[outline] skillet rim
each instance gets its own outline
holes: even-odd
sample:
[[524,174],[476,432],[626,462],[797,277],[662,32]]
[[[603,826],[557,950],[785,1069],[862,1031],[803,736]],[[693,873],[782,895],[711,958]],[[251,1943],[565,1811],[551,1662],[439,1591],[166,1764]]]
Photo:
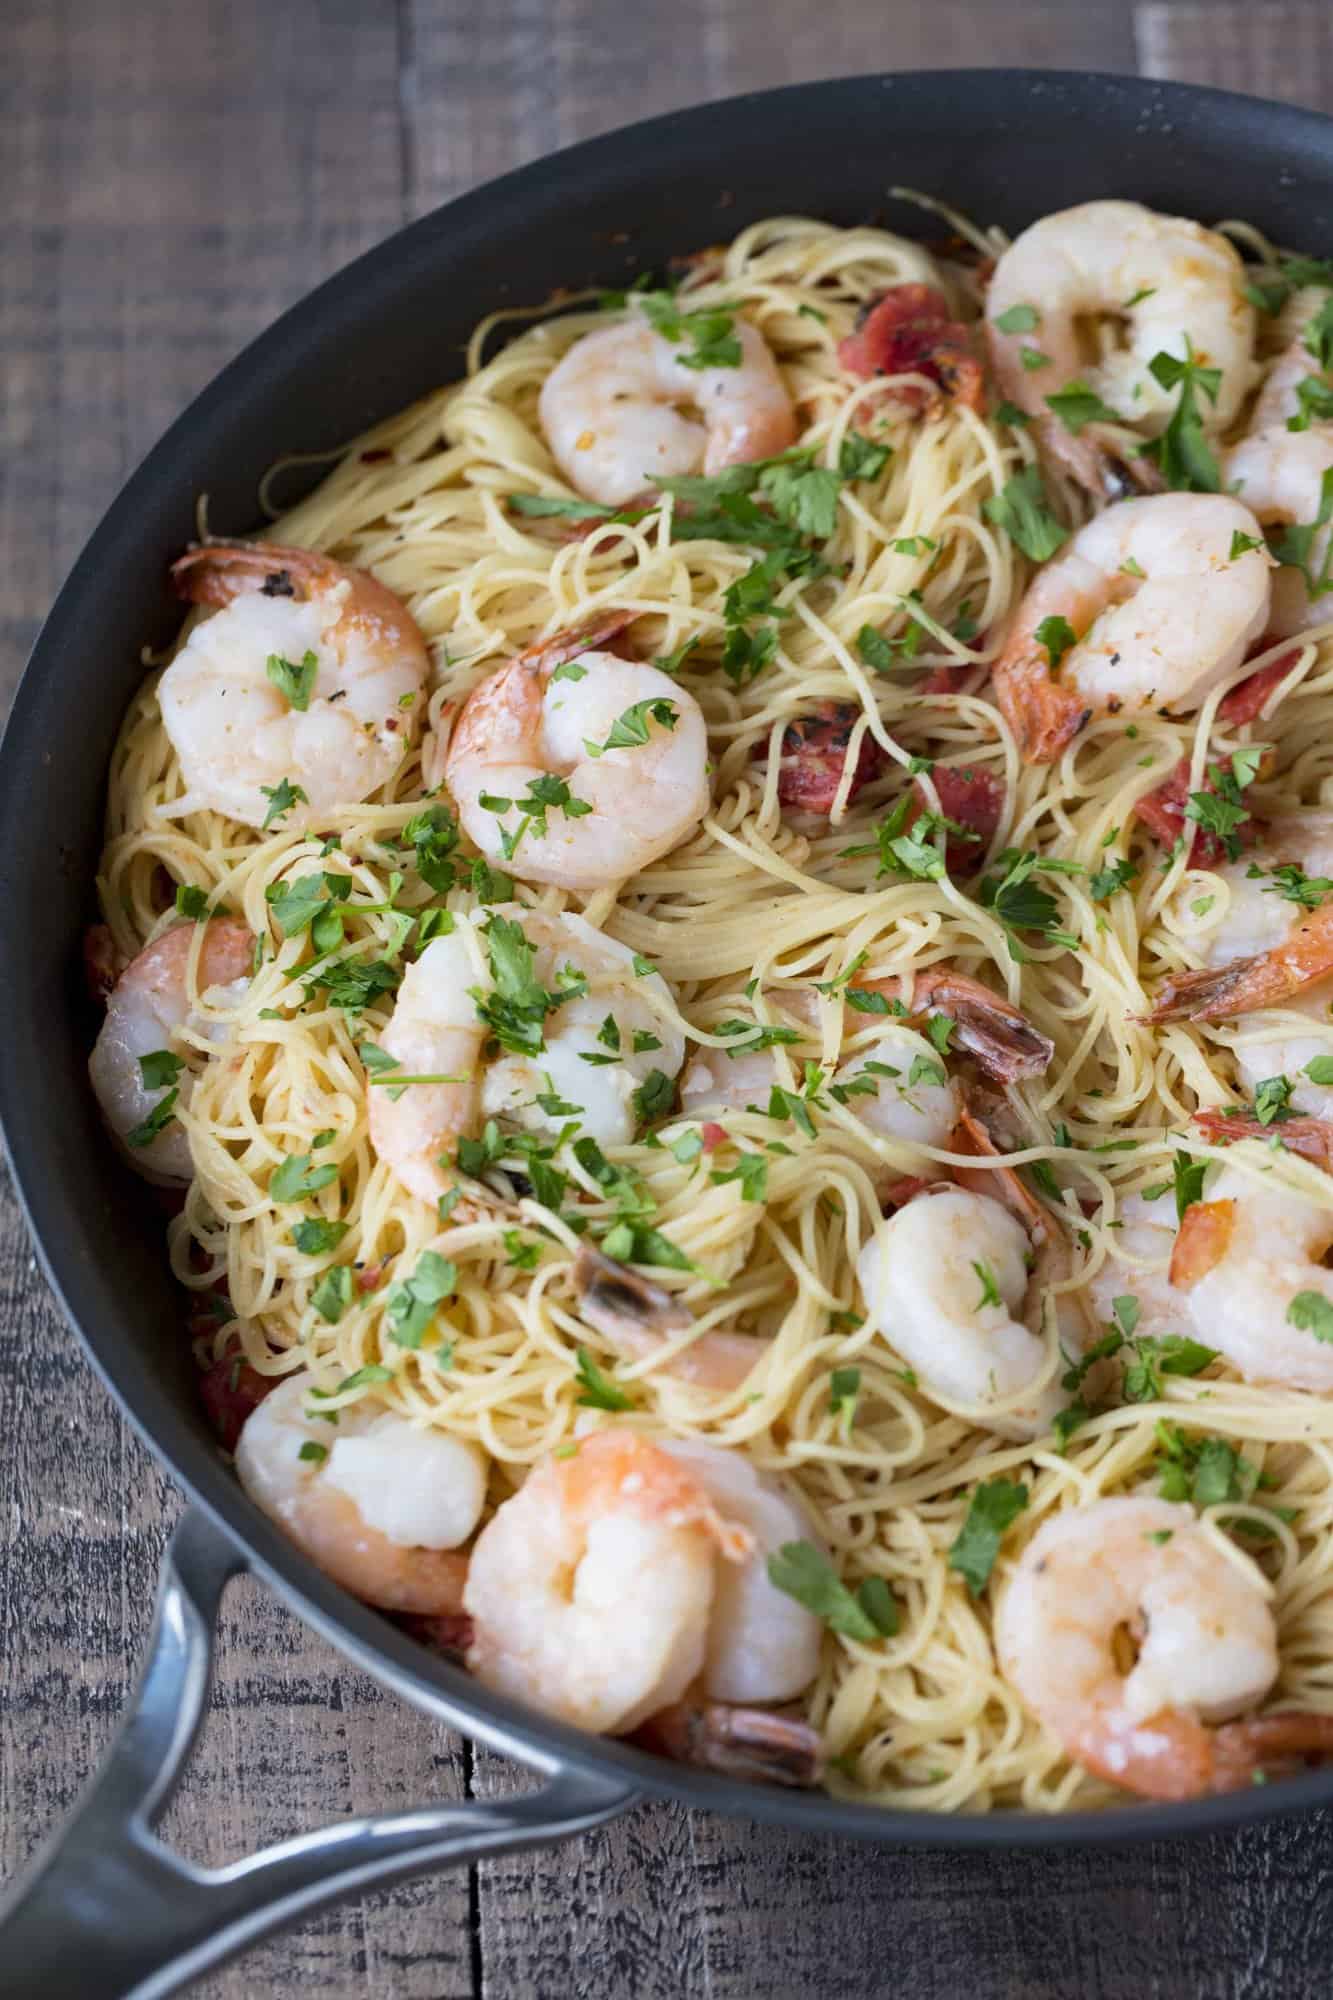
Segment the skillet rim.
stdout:
[[[867,1804],[723,1779],[553,1722],[489,1692],[327,1581],[250,1503],[220,1456],[188,1431],[166,1384],[148,1368],[121,1303],[121,1324],[97,1311],[100,1276],[61,1235],[68,1216],[31,1164],[33,1083],[11,1063],[0,1066],[0,1108],[18,1197],[47,1282],[103,1384],[152,1454],[290,1606],[352,1661],[413,1702],[505,1754],[549,1770],[555,1765],[626,1780],[645,1793],[765,1821],[877,1841],[962,1850],[1118,1843],[1224,1830],[1333,1803],[1333,1768],[1253,1790],[1173,1805],[1146,1802],[1057,1816],[1018,1811],[955,1815]],[[456,197],[357,257],[282,314],[211,379],[124,483],[74,564],[32,648],[0,748],[0,886],[21,843],[20,804],[41,759],[43,709],[69,647],[78,652],[81,603],[97,575],[133,535],[139,508],[168,483],[177,453],[223,432],[236,388],[289,376],[340,320],[363,323],[379,277],[432,263],[437,244],[487,223],[503,231],[505,212],[559,183],[566,199],[621,177],[627,151],[653,154],[665,179],[669,154],[717,129],[724,153],[726,120],[761,106],[789,131],[798,107],[879,90],[956,104],[968,91],[1069,94],[1096,109],[1104,99],[1145,110],[1258,122],[1294,152],[1299,142],[1326,156],[1333,181],[1333,121],[1318,112],[1209,88],[1099,72],[1005,68],[931,70],[833,78],[747,93],[667,113],[566,147]],[[32,1000],[30,970],[10,934],[0,930],[0,1013]],[[1172,127],[1164,125],[1153,141],[1167,148]]]

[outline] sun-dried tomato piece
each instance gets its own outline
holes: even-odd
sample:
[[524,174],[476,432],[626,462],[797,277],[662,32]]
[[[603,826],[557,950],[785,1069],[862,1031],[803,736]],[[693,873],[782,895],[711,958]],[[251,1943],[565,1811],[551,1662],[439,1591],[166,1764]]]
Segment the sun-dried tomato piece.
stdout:
[[[1188,841],[1187,856],[1192,865],[1199,868],[1213,868],[1228,858],[1226,846],[1220,836],[1200,826],[1186,815],[1185,809],[1190,797],[1189,758],[1182,758],[1165,782],[1139,800],[1135,808],[1136,816],[1164,846],[1171,847],[1181,836]],[[1263,826],[1251,817],[1236,827],[1233,837],[1242,847],[1255,845],[1262,838]],[[1206,773],[1200,789],[1216,796],[1216,787]]]
[[[950,832],[946,840],[946,864],[952,876],[975,873],[984,863],[991,841],[1002,818],[1005,802],[1005,783],[985,766],[937,766],[930,772],[943,814],[976,835],[974,841]],[[909,825],[927,805],[924,789],[917,781],[917,800]]]
[[938,289],[917,282],[890,287],[867,307],[854,333],[838,344],[839,364],[863,380],[879,375],[921,374],[938,386],[935,397],[910,384],[893,392],[916,407],[926,407],[941,399],[980,411],[984,409],[983,366],[973,350],[968,327],[951,318],[947,300]]
[[1274,687],[1292,671],[1299,656],[1299,648],[1291,648],[1269,664],[1230,690],[1219,705],[1218,716],[1226,723],[1240,725],[1255,721]]
[[211,1423],[223,1447],[233,1452],[246,1419],[277,1384],[277,1378],[263,1376],[246,1363],[238,1350],[233,1349],[204,1371],[200,1380],[200,1394]]
[[[780,803],[795,810],[828,815],[843,777],[853,729],[863,712],[855,704],[826,700],[810,713],[788,724],[781,741],[778,795]],[[884,751],[868,731],[863,737],[848,792],[848,803],[879,774],[884,762]]]

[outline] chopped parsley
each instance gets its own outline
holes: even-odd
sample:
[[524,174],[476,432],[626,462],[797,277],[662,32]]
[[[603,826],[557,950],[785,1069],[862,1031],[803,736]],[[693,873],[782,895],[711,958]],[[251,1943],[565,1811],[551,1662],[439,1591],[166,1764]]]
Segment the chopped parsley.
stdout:
[[581,1391],[576,1400],[581,1405],[618,1413],[631,1410],[634,1406],[633,1398],[613,1382],[597,1365],[586,1346],[580,1344],[576,1350],[577,1363],[576,1378]]
[[1035,466],[1028,466],[1008,480],[999,493],[983,502],[983,514],[1009,535],[1025,555],[1035,562],[1045,562],[1068,540],[1068,532],[1050,510],[1040,473]]
[[1198,393],[1216,403],[1221,381],[1221,369],[1204,366],[1195,360],[1192,345],[1186,336],[1186,356],[1183,360],[1162,350],[1149,362],[1149,372],[1164,389],[1179,388],[1177,405],[1162,433],[1143,447],[1143,453],[1156,461],[1167,486],[1174,490],[1218,492],[1221,487],[1221,474],[1205,432],[1197,401]]
[[184,1066],[182,1058],[163,1048],[141,1056],[138,1060],[144,1087],[150,1089],[169,1087],[177,1083],[181,1071]]
[[1068,431],[1077,436],[1091,422],[1120,422],[1119,414],[1103,401],[1097,393],[1080,379],[1071,380],[1061,391],[1044,398],[1046,403]]
[[1030,303],[1017,303],[995,318],[993,323],[999,331],[1010,334],[1032,332],[1038,327],[1041,321],[1041,313]]
[[178,1087],[169,1089],[147,1116],[125,1135],[127,1144],[137,1149],[149,1146],[174,1118],[175,1114],[174,1108],[179,1096]]
[[895,1634],[899,1628],[900,1611],[889,1587],[882,1578],[867,1578],[853,1591],[841,1581],[824,1554],[808,1541],[787,1542],[767,1558],[767,1574],[773,1585],[819,1617],[832,1630],[866,1644]]
[[296,1247],[305,1254],[316,1255],[322,1254],[336,1247],[345,1235],[349,1226],[346,1222],[328,1220],[324,1218],[311,1218],[296,1224],[291,1231],[291,1237]]
[[1178,1150],[1173,1153],[1173,1182],[1178,1220],[1183,1220],[1187,1208],[1201,1200],[1208,1162],[1201,1160],[1197,1161]]
[[[337,1324],[352,1301],[354,1276],[351,1266],[336,1265],[325,1272],[311,1294],[310,1304],[328,1324]],[[359,1386],[358,1378],[350,1378],[339,1387]],[[391,1380],[391,1371],[385,1369],[379,1379]]]
[[1310,1332],[1320,1342],[1333,1343],[1333,1304],[1321,1292],[1303,1291],[1293,1297],[1287,1309],[1286,1322],[1299,1330]]
[[682,312],[675,297],[668,291],[638,293],[636,301],[655,330],[669,341],[686,343],[677,352],[675,358],[683,365],[694,370],[722,367],[739,369],[742,359],[741,342],[735,330],[735,315],[725,307]]
[[763,1203],[766,1198],[768,1160],[757,1152],[743,1151],[739,1155],[736,1166],[728,1171],[713,1171],[710,1175],[711,1182],[720,1185],[734,1182],[739,1183],[743,1199],[748,1202]]
[[296,804],[308,804],[308,796],[299,785],[293,785],[285,776],[276,787],[260,786],[259,791],[270,801],[261,829],[265,830],[292,809]]
[[830,1375],[829,1401],[831,1414],[836,1418],[844,1418],[846,1426],[850,1428],[860,1391],[861,1377],[859,1368],[835,1368]]
[[1046,650],[1051,670],[1056,671],[1065,653],[1077,643],[1077,636],[1072,627],[1062,615],[1047,616],[1038,624],[1035,634],[1036,643]]
[[963,1576],[971,1597],[979,1597],[988,1583],[1004,1534],[1028,1504],[1029,1495],[1026,1485],[1001,1478],[982,1483],[972,1494],[967,1515],[962,1528],[948,1551],[948,1566]]
[[308,710],[318,670],[318,658],[314,651],[307,650],[298,665],[277,654],[269,654],[266,661],[266,674],[268,679],[286,699],[292,709],[303,712]]
[[981,1294],[974,1308],[978,1312],[989,1307],[1003,1308],[1003,1301],[994,1274],[987,1263],[973,1260],[972,1268],[981,1286]]
[[665,730],[674,730],[680,713],[673,702],[663,697],[642,700],[630,706],[615,720],[605,741],[598,744],[586,738],[584,747],[595,760],[610,750],[646,745],[650,738],[650,722],[655,722]]
[[394,1287],[389,1295],[386,1310],[389,1337],[399,1346],[409,1349],[419,1349],[439,1305],[455,1291],[457,1283],[457,1269],[454,1263],[433,1251],[423,1251],[410,1277]]

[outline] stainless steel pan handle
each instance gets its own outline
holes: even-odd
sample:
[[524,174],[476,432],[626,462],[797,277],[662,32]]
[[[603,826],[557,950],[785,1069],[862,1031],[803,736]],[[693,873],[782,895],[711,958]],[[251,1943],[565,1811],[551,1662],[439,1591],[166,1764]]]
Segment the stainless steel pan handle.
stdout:
[[197,1510],[181,1519],[166,1557],[146,1665],[130,1710],[103,1765],[68,1821],[0,1899],[0,1995],[17,2000],[159,2000],[262,1939],[343,1897],[477,1858],[567,1838],[607,1820],[636,1801],[625,1785],[551,1764],[545,1789],[506,1801],[430,1806],[371,1819],[350,1819],[273,1846],[221,1870],[201,1870],[177,1856],[151,1830],[177,1787],[203,1718],[210,1684],[217,1610],[228,1580],[247,1566],[243,1555]]

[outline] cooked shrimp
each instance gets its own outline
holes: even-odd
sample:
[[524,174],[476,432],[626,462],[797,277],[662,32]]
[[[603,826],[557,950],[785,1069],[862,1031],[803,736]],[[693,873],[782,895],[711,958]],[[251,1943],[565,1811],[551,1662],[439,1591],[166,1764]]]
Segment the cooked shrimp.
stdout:
[[1088,1296],[1099,1319],[1108,1326],[1114,1323],[1116,1298],[1133,1297],[1138,1307],[1137,1332],[1157,1338],[1171,1331],[1189,1333],[1194,1325],[1186,1296],[1171,1283],[1169,1271],[1176,1238],[1177,1216],[1174,1194],[1168,1193],[1149,1200],[1137,1193],[1126,1197],[1120,1205],[1110,1253],[1089,1281]]
[[821,1620],[770,1581],[766,1559],[791,1541],[820,1542],[812,1519],[792,1490],[778,1478],[761,1472],[747,1456],[699,1441],[673,1440],[661,1448],[700,1481],[720,1514],[748,1534],[752,1548],[744,1561],[719,1563],[702,1675],[702,1690],[710,1700],[746,1705],[779,1703],[797,1697],[818,1672],[822,1640]]
[[[452,1165],[460,1137],[474,1136],[483,1120],[493,1118],[515,1130],[561,1131],[571,1119],[600,1144],[621,1145],[633,1137],[637,1122],[633,1096],[654,1069],[674,1078],[683,1060],[684,1042],[665,1018],[672,999],[659,974],[635,974],[632,952],[571,913],[553,917],[512,903],[472,917],[456,912],[452,933],[432,940],[404,977],[380,1045],[410,1081],[396,1095],[395,1070],[379,1070],[370,1097],[370,1137],[377,1153],[418,1198],[433,1204],[456,1183]],[[497,993],[514,1001],[516,985],[550,1003],[543,1018],[531,1020],[531,1052],[509,1050],[483,1066],[482,1055],[491,1027],[485,1012]],[[550,1094],[576,1111],[547,1112],[539,1101]]]
[[846,1110],[879,1136],[918,1145],[944,1146],[961,1112],[961,1097],[958,1082],[947,1076],[938,1048],[909,1026],[896,1024],[877,1029],[873,1039],[859,1049],[836,1070],[832,1087],[849,1093]]
[[[961,1103],[954,1081],[942,1078],[939,1048],[919,1034],[911,1019],[880,1027],[873,1040],[853,1053],[831,1079],[838,1089],[848,1091],[847,1110],[879,1135],[921,1144],[942,1145],[960,1115]],[[922,972],[853,981],[852,992],[879,995],[926,1018],[946,1016],[954,1023],[950,1048],[971,1057],[985,1076],[1006,1084],[1044,1073],[1054,1055],[1054,1045],[993,989],[949,966],[936,966]],[[739,1048],[735,1051],[708,1048],[697,1052],[682,1080],[681,1109],[689,1117],[749,1108],[766,1109],[770,1090],[779,1077],[772,1053]],[[784,989],[776,997],[784,1009],[811,1025],[817,1005],[813,989]],[[866,1017],[849,1009],[844,1026],[857,1030]]]
[[796,442],[796,424],[792,404],[770,349],[758,331],[737,316],[733,329],[741,350],[736,366],[688,366],[680,347],[636,315],[577,340],[544,381],[539,400],[539,420],[553,456],[569,482],[587,498],[612,507],[622,505],[665,476],[719,473],[725,466],[778,456]]
[[[89,1064],[92,1084],[107,1125],[137,1172],[153,1182],[182,1183],[194,1178],[188,1136],[170,1107],[188,1103],[194,1080],[188,1067],[182,1066],[173,1081],[149,1084],[142,1061],[157,1054],[181,1059],[179,1036],[214,1038],[224,1029],[194,1014],[196,996],[206,1004],[234,1006],[245,990],[252,969],[254,940],[248,928],[236,919],[216,918],[201,927],[188,923],[175,926],[140,951],[116,980]],[[199,953],[192,982],[189,962],[197,935]]]
[[[695,1323],[689,1310],[662,1287],[626,1265],[609,1258],[585,1242],[581,1244],[572,1270],[580,1316],[611,1342],[616,1351],[635,1359],[649,1358],[670,1347],[673,1335],[686,1331]],[[769,1343],[755,1336],[712,1329],[671,1355],[662,1365],[671,1376],[701,1387],[725,1391],[740,1386],[769,1349]]]
[[817,1730],[799,1716],[764,1709],[686,1701],[656,1713],[634,1732],[634,1739],[640,1746],[679,1762],[714,1771],[735,1779],[807,1788],[820,1784],[825,1764],[822,1740]]
[[461,1607],[468,1558],[459,1551],[478,1525],[485,1499],[488,1461],[476,1445],[441,1431],[423,1428],[368,1401],[339,1410],[336,1429],[309,1411],[310,1376],[302,1372],[287,1379],[261,1402],[245,1422],[236,1449],[236,1470],[247,1494],[319,1568],[354,1595],[387,1611],[434,1616],[456,1613]]
[[[1283,877],[1273,871],[1296,866],[1308,880],[1333,882],[1333,813],[1310,811],[1270,822],[1262,849],[1214,869],[1229,890],[1225,904],[1207,938],[1208,973],[1178,975],[1169,983],[1174,999],[1160,994],[1154,1011],[1186,1001],[1192,992],[1200,1003],[1218,973],[1229,978],[1238,961],[1251,968],[1245,977],[1256,978],[1255,962],[1284,950],[1302,907],[1282,896]],[[1246,1012],[1245,1024],[1232,1043],[1240,1083],[1250,1096],[1267,1079],[1284,1076],[1292,1085],[1287,1107],[1316,1118],[1333,1117],[1333,1088],[1310,1081],[1305,1072],[1313,1061],[1333,1055],[1333,952],[1323,976],[1312,970],[1311,982],[1274,1001],[1281,1013],[1237,1009],[1234,988],[1226,1012]],[[1190,979],[1202,980],[1203,986],[1189,987]]]
[[709,806],[708,749],[705,721],[694,697],[654,666],[593,649],[554,669],[548,651],[540,646],[520,655],[474,688],[457,719],[444,772],[465,829],[485,855],[523,879],[585,892],[629,878],[691,836]]
[[[1275,1623],[1264,1581],[1245,1557],[1226,1554],[1188,1507],[1145,1498],[1108,1498],[1046,1519],[1023,1552],[998,1607],[994,1632],[1001,1671],[1069,1755],[1099,1775],[1142,1796],[1175,1801],[1246,1786],[1308,1754],[1333,1752],[1333,1715],[1280,1714],[1228,1722],[1263,1699],[1279,1672]],[[1126,1629],[1138,1645],[1137,1659],[1127,1675],[1118,1665],[1117,1642]]]
[[467,1664],[482,1683],[585,1729],[614,1734],[629,1732],[653,1714],[680,1701],[704,1669],[721,1559],[740,1564],[752,1554],[749,1533],[719,1511],[705,1485],[688,1466],[635,1432],[616,1428],[584,1438],[570,1457],[542,1460],[484,1529],[473,1549],[463,1600],[475,1624]]
[[1054,1378],[1038,1392],[1031,1404],[991,1414],[992,1406],[1021,1394],[1047,1367],[1051,1350],[1041,1329],[1047,1314],[1047,1284],[1029,1279],[1030,1238],[1020,1222],[995,1198],[956,1187],[942,1187],[920,1195],[881,1222],[859,1257],[857,1275],[869,1315],[890,1345],[912,1366],[926,1392],[978,1412],[978,1420],[1001,1435],[1032,1437],[1046,1428],[1063,1399]]
[[1186,1298],[1199,1338],[1218,1349],[1246,1380],[1326,1393],[1333,1389],[1333,1349],[1309,1329],[1310,1318],[1333,1306],[1333,1274],[1320,1261],[1333,1243],[1333,1208],[1277,1181],[1260,1180],[1227,1165],[1202,1201],[1189,1206],[1181,1223],[1170,1266],[1172,1283]]
[[1301,567],[1285,563],[1274,576],[1268,630],[1274,638],[1294,635],[1311,627],[1333,622],[1333,523],[1320,521],[1326,479],[1333,474],[1333,425],[1320,424],[1301,432],[1290,432],[1284,425],[1248,435],[1227,454],[1224,467],[1225,481],[1263,525],[1310,525],[1314,530],[1303,567],[1316,582],[1315,595]]
[[286,811],[284,831],[325,819],[334,805],[358,803],[392,778],[412,742],[430,665],[426,643],[406,607],[372,575],[308,550],[271,544],[211,543],[191,549],[172,569],[179,594],[217,611],[197,624],[158,684],[163,724],[180,760],[186,793],[163,809],[166,818],[206,809],[261,829],[273,807],[269,794],[286,782],[302,795]]
[[1295,293],[1284,308],[1279,323],[1287,343],[1265,377],[1247,425],[1250,434],[1284,427],[1291,418],[1302,419],[1306,414],[1299,388],[1312,377],[1317,384],[1327,387],[1330,371],[1323,368],[1315,348],[1310,345],[1310,328],[1329,296],[1321,287],[1308,286]]
[[[1161,352],[1221,369],[1216,403],[1199,398],[1204,425],[1220,434],[1233,421],[1253,379],[1254,311],[1244,298],[1245,271],[1230,241],[1190,220],[1165,216],[1131,202],[1098,200],[1046,216],[1023,232],[997,262],[987,301],[988,334],[1000,391],[1035,419],[1043,448],[1088,492],[1117,498],[1144,475],[1142,458],[1115,459],[1092,425],[1076,436],[1058,420],[1045,400],[1077,379],[1087,384],[1126,423],[1150,435],[1163,429],[1177,401],[1176,392],[1159,385],[1148,364]],[[1109,352],[1088,354],[1083,333],[1089,320],[1122,325],[1126,344]],[[1023,324],[1008,332],[998,323],[1016,311]]]
[[[1254,514],[1225,495],[1175,493],[1122,502],[1096,516],[1035,576],[1016,613],[993,673],[997,700],[1026,760],[1046,763],[1059,755],[1093,712],[1190,711],[1237,668],[1268,619],[1271,564]],[[1077,636],[1053,674],[1048,645],[1039,635],[1045,620],[1062,618]],[[1232,557],[1233,538],[1239,535],[1258,545]]]

